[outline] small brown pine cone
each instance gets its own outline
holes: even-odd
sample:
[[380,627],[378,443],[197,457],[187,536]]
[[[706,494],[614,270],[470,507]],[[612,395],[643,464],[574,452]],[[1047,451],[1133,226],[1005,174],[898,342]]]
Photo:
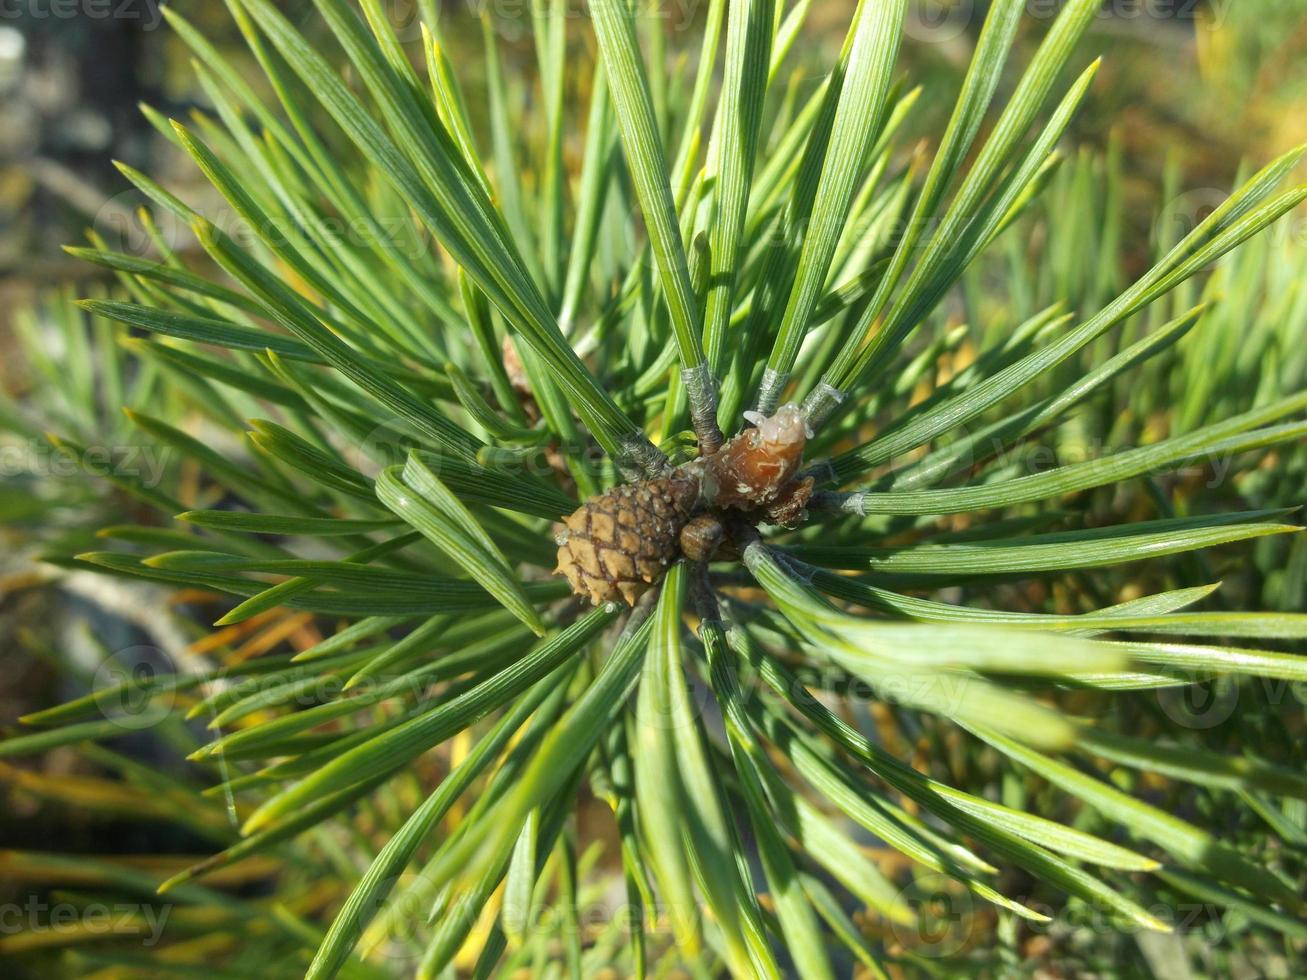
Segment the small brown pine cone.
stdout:
[[565,575],[577,595],[589,597],[595,605],[621,600],[633,606],[640,596],[660,580],[670,564],[679,556],[679,535],[699,503],[699,481],[693,474],[681,472],[667,477],[616,487],[586,503],[566,519],[558,553],[558,571]]

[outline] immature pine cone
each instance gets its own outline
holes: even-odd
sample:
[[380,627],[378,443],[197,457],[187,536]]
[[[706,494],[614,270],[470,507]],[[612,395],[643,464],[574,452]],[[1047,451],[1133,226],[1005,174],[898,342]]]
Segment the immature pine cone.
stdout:
[[683,554],[692,561],[712,561],[727,539],[727,515],[733,511],[736,520],[765,521],[790,526],[800,522],[813,489],[813,478],[796,479],[807,440],[807,423],[797,406],[784,406],[769,418],[756,418],[756,426],[737,435],[713,454],[684,465],[668,476],[617,487],[583,505],[566,520],[566,529],[559,539],[558,571],[565,575],[577,595],[588,597],[597,605],[623,598],[630,605],[661,580],[668,566]]
[[565,575],[576,594],[589,597],[596,606],[621,599],[630,605],[662,578],[668,566],[679,556],[679,535],[700,501],[698,476],[679,471],[667,477],[618,486],[588,502],[566,519],[566,530],[560,537],[558,570]]

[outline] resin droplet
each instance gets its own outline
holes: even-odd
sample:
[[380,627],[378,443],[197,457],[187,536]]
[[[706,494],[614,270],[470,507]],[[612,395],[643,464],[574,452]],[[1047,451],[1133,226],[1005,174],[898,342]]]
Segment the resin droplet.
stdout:
[[712,507],[752,510],[764,507],[776,499],[796,474],[801,464],[808,435],[805,417],[797,406],[787,405],[778,410],[775,415],[760,420],[755,428],[749,429],[734,437],[717,453],[704,461],[704,498]]

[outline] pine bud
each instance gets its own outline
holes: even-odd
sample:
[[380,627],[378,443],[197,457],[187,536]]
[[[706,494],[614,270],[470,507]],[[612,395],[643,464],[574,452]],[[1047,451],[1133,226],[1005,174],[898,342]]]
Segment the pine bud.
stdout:
[[801,463],[807,438],[806,422],[799,408],[787,405],[778,410],[773,417],[758,419],[756,427],[745,430],[730,440],[715,454],[704,461],[704,496],[713,506],[748,511],[760,509],[777,499],[796,474]]
[[710,456],[686,464],[667,476],[616,487],[589,501],[568,517],[559,540],[558,571],[566,576],[574,592],[597,605],[621,599],[632,605],[662,578],[667,568],[682,555],[694,561],[711,561],[728,541],[727,526],[734,523],[764,521],[790,526],[800,521],[813,488],[812,479],[796,480],[808,436],[804,417],[800,409],[786,405],[770,418],[757,418],[755,427],[742,432]]

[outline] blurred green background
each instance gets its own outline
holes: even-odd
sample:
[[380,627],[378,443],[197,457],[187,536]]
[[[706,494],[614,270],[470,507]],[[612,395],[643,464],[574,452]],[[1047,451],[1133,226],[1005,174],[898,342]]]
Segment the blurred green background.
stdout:
[[[184,48],[163,25],[158,0],[3,0],[0,29],[0,324],[39,289],[97,273],[63,256],[60,245],[82,241],[82,228],[91,223],[108,237],[126,228],[136,199],[109,161],[114,158],[198,192],[201,181],[137,110],[143,100],[169,115],[182,115],[199,99]],[[1087,109],[1074,124],[1073,139],[1088,147],[1105,147],[1115,133],[1120,140],[1137,236],[1149,234],[1147,215],[1157,210],[1162,173],[1171,153],[1179,158],[1187,188],[1228,188],[1242,159],[1262,160],[1307,139],[1307,4],[1295,0],[1105,0],[1103,16],[1086,37],[1086,53],[1106,56]],[[985,0],[914,0],[903,65],[926,88],[912,124],[923,132],[937,132],[949,109],[985,9]],[[838,47],[852,4],[846,0],[824,0],[814,5],[803,43]],[[247,57],[221,3],[187,5],[187,14],[239,64]],[[442,0],[440,7],[452,39],[477,37],[480,0]],[[1058,0],[1031,0],[1024,28],[1030,42],[1047,26]],[[681,0],[671,15],[673,30],[694,31],[704,3]],[[531,39],[502,20],[507,48],[529,56]],[[414,0],[392,0],[388,5],[397,23],[415,22]],[[305,0],[289,0],[280,6],[310,26]],[[475,87],[476,64],[465,64],[466,83]]]

